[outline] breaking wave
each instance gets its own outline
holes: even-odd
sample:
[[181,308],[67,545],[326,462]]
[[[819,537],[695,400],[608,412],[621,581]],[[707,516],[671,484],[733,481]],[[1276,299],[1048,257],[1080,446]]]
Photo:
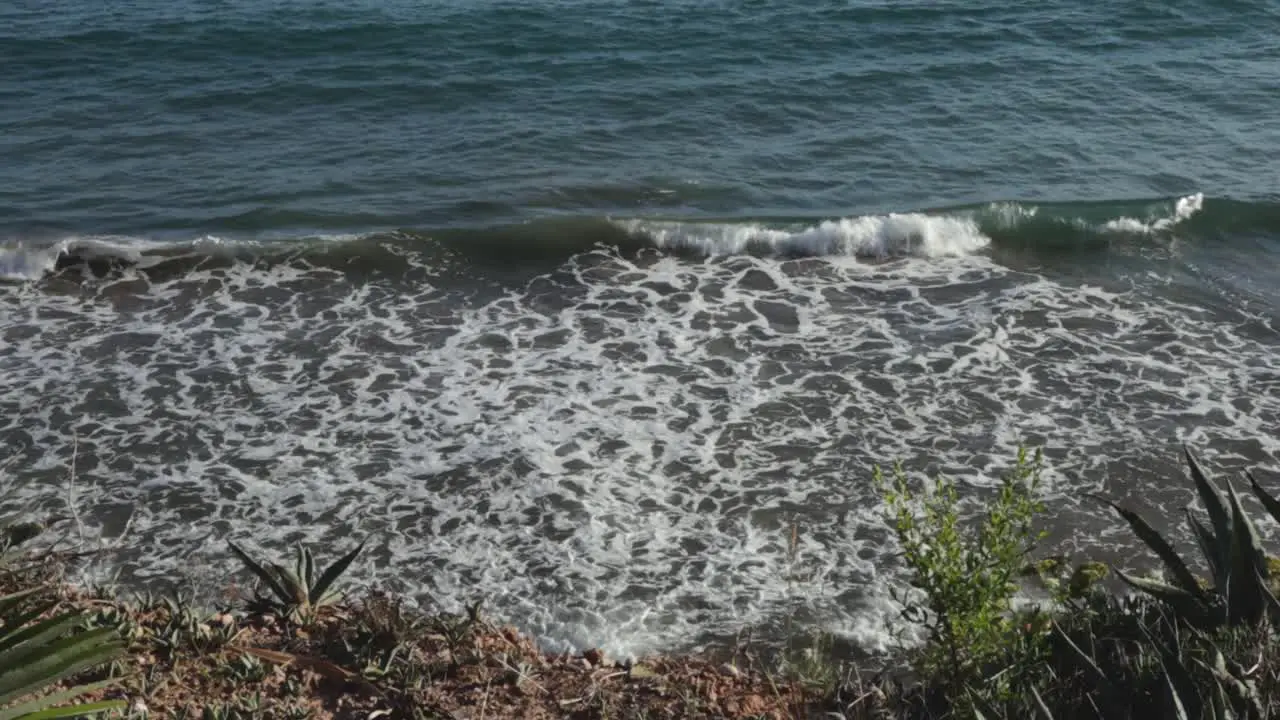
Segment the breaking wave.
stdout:
[[118,236],[75,236],[48,243],[0,241],[0,280],[27,281],[70,269],[87,269],[99,275],[124,268],[140,268],[150,275],[173,276],[198,268],[246,262],[271,266],[282,264],[324,268],[350,273],[394,274],[406,269],[408,253],[437,266],[452,263],[519,266],[558,263],[578,253],[605,246],[629,253],[647,249],[697,257],[748,255],[763,257],[808,257],[841,256],[877,261],[901,257],[936,258],[964,256],[1005,249],[1061,254],[1097,252],[1125,242],[1159,242],[1162,237],[1217,239],[1239,233],[1280,234],[1280,204],[1205,199],[1201,193],[1167,200],[1092,204],[1054,204],[994,203],[933,211],[866,215],[822,220],[787,218],[686,219],[583,217],[538,219],[495,227],[382,230],[356,234],[235,237],[206,234],[185,242],[158,241]]

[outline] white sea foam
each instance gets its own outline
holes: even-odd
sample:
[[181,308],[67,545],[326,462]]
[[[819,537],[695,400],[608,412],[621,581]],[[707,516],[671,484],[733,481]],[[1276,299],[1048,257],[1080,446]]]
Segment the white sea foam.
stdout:
[[657,247],[690,250],[713,256],[759,251],[787,256],[838,255],[881,258],[908,256],[932,258],[968,255],[986,248],[991,243],[971,218],[955,216],[934,216],[918,213],[846,217],[795,230],[776,229],[754,224],[686,223],[639,220],[627,220],[618,222],[626,231],[650,237]]
[[1202,210],[1204,197],[1202,193],[1195,194],[1179,198],[1175,203],[1172,214],[1153,217],[1143,220],[1127,217],[1116,218],[1105,223],[1102,227],[1104,231],[1134,234],[1141,234],[1168,231],[1176,225],[1190,218]]
[[302,537],[337,550],[359,533],[376,532],[359,573],[454,607],[483,596],[492,612],[540,636],[549,647],[597,645],[618,656],[687,647],[780,623],[802,607],[816,622],[873,650],[892,645],[890,591],[902,578],[868,467],[895,461],[957,477],[973,508],[979,508],[1019,441],[1047,446],[1053,543],[1073,548],[1132,542],[1080,492],[1141,490],[1141,502],[1179,507],[1188,497],[1158,460],[1183,439],[1237,464],[1279,458],[1280,393],[1250,392],[1280,374],[1276,337],[1165,294],[1158,282],[1089,285],[1010,270],[981,255],[900,259],[873,265],[842,256],[788,260],[748,255],[706,261],[605,249],[576,256],[555,271],[522,284],[459,290],[296,267],[231,265],[163,281],[107,281],[85,293],[46,293],[27,285],[0,292],[0,442],[14,454],[4,510],[59,504],[73,444],[78,444],[77,491],[83,522],[113,536],[132,517],[121,577],[141,582],[198,567],[223,574],[236,570],[221,541],[229,535],[276,551]]
[[29,281],[38,279],[55,267],[57,256],[57,249],[35,249],[19,246],[15,247],[0,247],[0,280],[11,281]]

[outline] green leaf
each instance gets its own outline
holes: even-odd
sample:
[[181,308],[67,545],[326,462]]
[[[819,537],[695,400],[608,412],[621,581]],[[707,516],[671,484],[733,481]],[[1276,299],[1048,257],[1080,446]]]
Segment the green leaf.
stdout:
[[1188,507],[1184,511],[1209,568],[1214,588],[1220,591],[1225,585],[1227,574],[1230,547],[1220,547],[1218,540],[1192,513]]
[[1174,685],[1170,675],[1166,672],[1165,677],[1167,690],[1173,706],[1175,720],[1192,720]]
[[32,700],[0,711],[0,720],[37,720],[59,718],[78,717],[88,714],[126,707],[125,701],[107,701],[68,707],[55,708],[51,707],[67,702],[82,695],[116,684],[116,678],[94,683],[81,685]]
[[1082,666],[1094,676],[1094,681],[1100,685],[1105,686],[1110,684],[1110,680],[1106,673],[1102,671],[1095,661],[1078,646],[1067,634],[1055,620],[1051,620],[1051,626],[1056,633],[1067,645],[1082,662]]
[[309,588],[309,595],[318,603],[322,602],[333,584],[351,564],[362,551],[367,541],[367,536],[349,553],[333,563],[326,569],[313,588]]
[[58,720],[66,718],[79,718],[91,715],[95,715],[114,710],[121,710],[127,707],[127,702],[120,700],[103,701],[62,708],[52,708],[21,716],[15,716],[20,720]]
[[1273,628],[1280,628],[1280,601],[1271,590],[1268,579],[1259,575],[1258,580],[1262,591],[1264,603],[1267,611],[1267,615],[1271,622]]
[[1188,622],[1199,627],[1212,626],[1214,617],[1210,607],[1197,596],[1179,588],[1149,579],[1133,577],[1116,568],[1116,575],[1127,584],[1152,596],[1168,605],[1181,617]]
[[309,599],[306,586],[302,584],[302,580],[296,572],[280,564],[272,563],[271,567],[277,575],[282,587],[286,590],[286,595],[283,601],[284,605],[293,605],[302,606],[308,604]]
[[0,617],[5,620],[5,632],[11,632],[22,625],[13,615],[36,593],[44,589],[37,587],[0,597]]
[[1233,706],[1237,707],[1242,705],[1255,707],[1260,717],[1261,710],[1256,692],[1253,688],[1230,671],[1227,667],[1225,659],[1220,650],[1214,647],[1214,663],[1211,665],[1198,659],[1194,661],[1212,674],[1220,688],[1226,691],[1231,697]]
[[313,555],[309,548],[302,547],[302,551],[304,559],[304,568],[305,576],[300,579],[303,587],[311,588],[316,578],[315,569],[315,564]]
[[1245,512],[1229,478],[1226,485],[1232,513],[1232,550],[1230,572],[1227,585],[1228,601],[1228,622],[1243,621],[1249,623],[1257,623],[1265,610],[1258,577],[1267,573],[1265,553],[1251,521]]
[[0,697],[0,705],[6,705],[39,689],[51,685],[86,669],[103,663],[117,656],[124,650],[114,629],[103,628],[97,630],[65,637],[41,647],[38,653],[25,659],[22,664],[13,664],[8,656],[0,660],[0,667],[6,668],[0,677],[5,689]]
[[1054,720],[1054,716],[1041,696],[1034,686],[1029,686],[1030,693],[1035,702],[1041,717],[1045,720]]
[[1193,480],[1196,484],[1197,490],[1208,514],[1216,537],[1221,541],[1225,541],[1230,535],[1231,525],[1225,503],[1219,493],[1210,482],[1189,448],[1184,446],[1184,454],[1188,463]]
[[0,644],[4,660],[9,663],[8,667],[14,667],[23,664],[29,655],[40,652],[41,648],[56,639],[67,635],[81,623],[84,618],[76,615],[59,615],[50,617],[38,623],[25,627],[18,631],[6,635]]
[[1212,692],[1210,698],[1210,704],[1211,712],[1210,716],[1212,720],[1236,720],[1226,698],[1226,692],[1220,683],[1215,682],[1212,688]]
[[985,718],[989,715],[992,717],[1000,717],[998,711],[992,706],[991,702],[980,693],[969,687],[967,693],[971,705],[970,709],[976,720]]
[[25,590],[15,592],[0,597],[0,614],[7,614],[12,607],[15,607],[25,599],[45,588],[36,587]]
[[242,564],[263,582],[284,603],[292,602],[293,596],[283,588],[275,576],[266,568],[251,557],[236,544],[228,539],[228,544],[235,555],[241,560]]
[[1098,495],[1090,496],[1110,506],[1127,521],[1136,534],[1161,558],[1177,585],[1198,598],[1203,598],[1203,592],[1195,577],[1173,547],[1138,514]]
[[1165,673],[1166,681],[1173,702],[1176,717],[1189,719],[1201,717],[1204,704],[1194,679],[1189,672],[1178,655],[1176,647],[1171,648],[1167,644],[1155,641],[1144,628],[1144,633],[1150,642],[1156,646],[1160,653],[1160,664]]
[[29,624],[54,608],[57,603],[47,602],[36,605],[25,613],[15,617],[9,612],[3,613],[4,621],[4,631],[0,633],[0,653],[6,652],[28,641],[40,632],[42,628],[60,622],[58,617],[50,618],[35,626],[28,627]]
[[1251,472],[1246,471],[1246,476],[1250,482],[1251,488],[1255,495],[1260,501],[1271,516],[1278,522],[1280,522],[1280,501],[1265,491]]

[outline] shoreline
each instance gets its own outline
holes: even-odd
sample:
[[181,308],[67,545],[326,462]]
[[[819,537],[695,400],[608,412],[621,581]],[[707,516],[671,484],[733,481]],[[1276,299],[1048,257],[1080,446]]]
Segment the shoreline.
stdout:
[[398,595],[378,590],[365,591],[317,610],[316,616],[304,625],[280,617],[235,586],[229,587],[224,607],[204,612],[183,596],[124,597],[104,588],[82,588],[66,580],[64,558],[32,556],[27,570],[5,572],[2,588],[5,593],[34,589],[59,600],[59,610],[83,613],[90,627],[116,626],[126,640],[126,653],[109,667],[86,676],[89,682],[115,677],[117,682],[84,700],[122,700],[130,710],[123,717],[205,717],[205,708],[214,707],[218,717],[346,718],[399,717],[467,718],[614,717],[806,717],[819,715],[831,706],[833,689],[765,667],[763,659],[744,646],[735,661],[723,662],[707,654],[657,654],[633,662],[612,660],[596,649],[573,654],[548,653],[514,627],[490,621],[477,606],[465,615],[423,612]]

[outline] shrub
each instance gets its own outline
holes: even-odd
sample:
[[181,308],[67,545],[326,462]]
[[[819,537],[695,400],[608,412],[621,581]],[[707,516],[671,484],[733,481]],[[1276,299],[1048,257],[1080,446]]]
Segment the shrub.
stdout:
[[923,653],[923,673],[947,675],[957,680],[969,677],[1006,652],[1011,636],[1010,605],[1017,588],[1015,581],[1025,564],[1026,556],[1043,534],[1033,530],[1033,519],[1044,507],[1035,497],[1043,464],[1040,453],[1029,459],[1025,450],[1020,450],[1014,468],[1003,476],[997,495],[974,528],[966,529],[959,518],[957,486],[943,478],[936,479],[931,492],[913,492],[900,465],[896,467],[891,482],[877,466],[874,476],[886,499],[889,522],[901,546],[915,590],[894,598],[903,605],[903,618],[926,629],[928,640]]

